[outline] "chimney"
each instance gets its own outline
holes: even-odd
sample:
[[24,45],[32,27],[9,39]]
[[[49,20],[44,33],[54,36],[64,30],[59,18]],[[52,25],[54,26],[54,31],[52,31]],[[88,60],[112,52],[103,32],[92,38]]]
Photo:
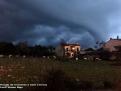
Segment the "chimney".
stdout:
[[109,39],[112,40],[112,38]]
[[119,38],[119,36],[117,36],[117,41]]

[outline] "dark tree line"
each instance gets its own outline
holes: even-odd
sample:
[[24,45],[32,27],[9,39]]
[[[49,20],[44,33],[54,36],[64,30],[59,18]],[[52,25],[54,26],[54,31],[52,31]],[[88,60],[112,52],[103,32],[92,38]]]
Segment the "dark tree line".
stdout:
[[111,55],[112,56],[111,52],[108,51],[103,49],[104,48],[99,48],[101,49],[96,50],[96,53],[101,56],[99,57],[104,60],[110,60]]
[[15,45],[11,43],[4,42],[0,42],[0,54],[5,55],[11,55],[9,54],[14,55],[20,55],[35,56],[35,57],[38,56],[36,57],[43,56],[49,56],[54,55],[54,47],[50,46],[47,47],[39,45],[31,46],[26,45],[28,44],[23,43],[19,43]]

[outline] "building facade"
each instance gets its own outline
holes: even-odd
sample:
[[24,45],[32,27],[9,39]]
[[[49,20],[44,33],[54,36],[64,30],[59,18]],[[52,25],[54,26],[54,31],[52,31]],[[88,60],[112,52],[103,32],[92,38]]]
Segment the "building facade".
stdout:
[[119,51],[115,48],[118,46],[121,46],[121,39],[119,39],[118,35],[116,39],[110,38],[110,40],[106,42],[103,46],[103,49],[108,50],[106,51],[112,52]]
[[56,49],[56,55],[60,57],[66,57],[71,58],[75,57],[79,52],[80,54],[81,46],[78,44],[60,44]]

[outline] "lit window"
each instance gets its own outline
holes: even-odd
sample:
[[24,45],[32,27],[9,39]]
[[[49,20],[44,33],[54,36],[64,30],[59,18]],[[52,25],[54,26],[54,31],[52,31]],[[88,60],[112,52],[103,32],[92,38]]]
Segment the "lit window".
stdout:
[[74,46],[72,49],[73,50],[75,50]]

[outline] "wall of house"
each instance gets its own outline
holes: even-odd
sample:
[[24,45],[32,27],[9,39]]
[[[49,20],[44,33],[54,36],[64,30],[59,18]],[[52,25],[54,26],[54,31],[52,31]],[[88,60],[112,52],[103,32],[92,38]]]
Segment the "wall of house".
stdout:
[[82,50],[81,49],[80,46],[75,46],[75,50],[78,51]]
[[67,47],[69,52],[71,49],[71,47],[69,46],[64,46],[64,50],[67,51]]

